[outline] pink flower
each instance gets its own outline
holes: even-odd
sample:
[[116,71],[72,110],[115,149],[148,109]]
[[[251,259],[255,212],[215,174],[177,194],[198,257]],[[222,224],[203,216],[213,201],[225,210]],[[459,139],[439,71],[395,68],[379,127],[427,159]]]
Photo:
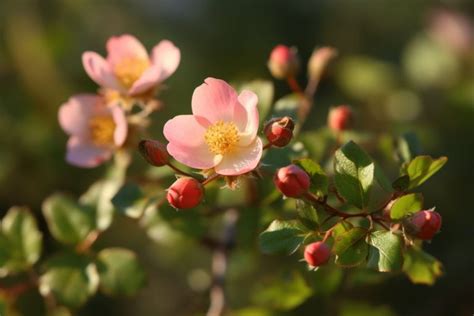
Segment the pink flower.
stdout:
[[104,99],[98,95],[90,94],[82,94],[73,96],[65,103],[60,107],[58,115],[60,125],[63,129],[70,137],[67,144],[67,151],[66,160],[72,164],[81,167],[89,168],[97,166],[109,159],[117,148],[123,145],[126,139],[128,127],[126,118],[122,109],[117,104],[106,105]]
[[169,154],[180,162],[193,168],[202,169],[209,169],[214,168],[216,173],[223,175],[239,175],[253,170],[258,164],[262,155],[262,143],[257,134],[259,122],[259,116],[257,107],[258,99],[256,94],[245,89],[240,95],[225,81],[213,78],[207,78],[203,84],[195,89],[192,98],[192,115],[180,115],[168,121],[164,127],[164,134],[169,143],[167,147]]
[[83,54],[82,59],[85,70],[90,77],[92,79],[102,87],[120,91],[121,93],[129,95],[137,95],[146,92],[167,78],[174,73],[178,66],[180,61],[180,51],[171,41],[163,40],[154,47],[150,57],[144,47],[134,36],[128,34],[110,38],[107,42],[106,46],[108,55],[106,59],[94,52],[88,51]]

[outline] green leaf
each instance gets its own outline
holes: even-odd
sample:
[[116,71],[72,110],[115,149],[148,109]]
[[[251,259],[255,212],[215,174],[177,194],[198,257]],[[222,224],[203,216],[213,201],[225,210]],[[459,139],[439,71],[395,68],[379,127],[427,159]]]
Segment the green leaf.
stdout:
[[286,273],[266,283],[265,282],[257,286],[256,290],[252,297],[256,304],[265,306],[273,309],[284,310],[290,310],[301,304],[312,295],[312,290],[306,283],[302,276],[296,272],[289,273]]
[[420,193],[413,193],[402,196],[395,200],[390,210],[390,217],[396,220],[400,219],[406,216],[422,210],[423,206],[423,195]]
[[112,203],[116,209],[116,210],[125,215],[132,218],[139,218],[143,214],[147,207],[149,207],[151,203],[155,203],[158,201],[154,198],[147,198],[143,193],[139,186],[135,184],[131,183],[127,183],[122,187],[112,199]]
[[355,243],[345,251],[338,255],[336,257],[335,263],[340,266],[345,267],[352,267],[357,266],[361,264],[367,260],[368,253],[369,247],[364,239],[361,239]]
[[258,107],[259,111],[260,121],[263,122],[268,115],[270,111],[273,99],[274,93],[274,86],[272,82],[267,80],[261,80],[256,80],[251,81],[240,84],[237,89],[240,92],[244,90],[249,90],[255,93],[258,97]]
[[84,304],[97,290],[99,282],[99,277],[95,265],[86,257],[73,254],[64,254],[50,260],[47,264],[46,272],[39,278],[39,288],[41,295],[45,296],[53,295],[59,303],[69,307],[76,308]]
[[304,158],[302,159],[294,160],[293,163],[297,165],[303,169],[310,176],[311,180],[311,186],[310,190],[315,193],[320,197],[324,196],[328,194],[328,178],[326,174],[319,164],[308,158]]
[[410,179],[408,175],[403,175],[398,178],[392,183],[392,188],[397,191],[402,192],[406,191],[408,188],[410,183]]
[[366,260],[368,252],[368,246],[364,239],[368,233],[366,229],[359,227],[355,227],[350,223],[346,221],[343,221],[334,226],[332,235],[334,240],[332,251],[336,256],[336,264],[347,267],[357,266]]
[[272,114],[273,117],[279,117],[288,116],[292,118],[297,124],[298,120],[298,110],[301,105],[301,97],[295,93],[284,96],[275,102],[274,111]]
[[303,225],[307,228],[311,230],[316,230],[319,225],[319,219],[318,214],[315,208],[310,204],[304,201],[305,200],[296,199],[296,211],[297,209],[298,218]]
[[259,239],[260,248],[265,253],[274,253],[281,252],[291,254],[297,250],[303,242],[304,238],[302,229],[293,221],[286,221],[274,220],[266,230],[260,234]]
[[418,156],[410,162],[406,168],[406,173],[410,178],[409,190],[419,186],[441,169],[447,161],[447,157],[443,157],[435,159],[429,156]]
[[0,255],[0,265],[9,272],[17,272],[26,269],[36,263],[41,255],[42,245],[42,235],[38,228],[37,222],[28,208],[22,207],[11,207],[1,222],[2,236],[0,244],[2,251]]
[[406,163],[412,160],[413,158],[421,153],[421,146],[420,142],[415,133],[405,133],[397,139],[397,152],[399,159],[402,163]]
[[137,260],[135,253],[129,250],[120,248],[108,248],[99,252],[97,258],[97,266],[100,277],[100,288],[106,293],[110,295],[123,295],[130,296],[135,294],[145,283],[145,273],[142,267]]
[[351,204],[361,209],[367,209],[371,211],[377,210],[389,200],[392,190],[390,184],[383,174],[379,167],[374,164],[369,156],[354,142],[350,141],[335,152],[335,182],[338,192]]
[[68,197],[61,194],[54,194],[45,200],[43,204],[43,213],[46,219],[50,231],[54,238],[63,243],[68,244],[77,244],[83,241],[86,237],[94,228],[94,224],[93,215],[89,208],[80,205]]
[[422,250],[416,247],[409,247],[405,253],[404,259],[403,270],[407,275],[412,282],[416,284],[420,284],[433,285],[438,277],[440,277],[443,273],[443,269],[442,264],[438,260]]
[[403,261],[402,252],[402,240],[400,236],[388,231],[376,231],[369,235],[369,243],[371,246],[369,250],[368,267],[376,269],[381,272],[386,272],[401,270]]
[[351,302],[353,301],[348,301],[342,303],[340,307],[340,316],[396,316],[397,314],[388,306],[381,305],[377,306],[369,305],[365,303],[357,301]]

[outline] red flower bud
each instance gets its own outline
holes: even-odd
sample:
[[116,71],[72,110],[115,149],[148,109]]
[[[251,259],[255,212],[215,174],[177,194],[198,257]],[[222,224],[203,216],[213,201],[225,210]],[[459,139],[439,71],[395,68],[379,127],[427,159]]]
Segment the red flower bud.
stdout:
[[342,105],[334,108],[330,110],[328,117],[328,125],[333,131],[339,132],[347,129],[351,126],[353,119],[353,113],[350,107],[346,105]]
[[312,267],[317,267],[323,265],[328,262],[331,255],[330,247],[323,242],[315,242],[306,246],[304,252],[304,258],[307,263]]
[[280,79],[285,79],[296,74],[298,70],[299,66],[299,60],[296,48],[283,45],[277,45],[272,51],[268,63],[268,67],[271,73],[275,78]]
[[410,230],[412,231],[413,235],[420,239],[425,240],[431,240],[434,236],[440,229],[442,221],[441,215],[435,211],[429,210],[424,210],[414,214],[414,215],[409,218]]
[[167,195],[167,199],[171,206],[175,207],[177,209],[185,209],[192,208],[198,205],[201,201],[203,197],[204,193],[204,188],[200,182],[193,178],[187,177],[181,177],[174,182],[168,189]]
[[160,142],[153,140],[142,140],[139,144],[139,150],[142,155],[151,165],[159,167],[167,164],[169,160],[169,155],[167,151],[166,146]]
[[291,140],[293,136],[294,122],[290,117],[284,117],[282,118],[277,118],[272,120],[267,123],[264,129],[264,132],[269,142],[274,146],[279,147],[283,147],[287,145]]
[[307,192],[310,186],[310,179],[308,174],[302,169],[295,165],[289,165],[278,170],[274,177],[274,183],[281,193],[288,197],[293,197],[295,198],[300,197]]

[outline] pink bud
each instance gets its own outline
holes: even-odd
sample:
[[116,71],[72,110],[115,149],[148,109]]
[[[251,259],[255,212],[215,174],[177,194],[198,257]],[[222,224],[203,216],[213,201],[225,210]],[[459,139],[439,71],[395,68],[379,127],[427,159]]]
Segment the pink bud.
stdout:
[[347,129],[351,126],[353,119],[353,114],[352,110],[349,106],[345,105],[341,105],[331,109],[328,116],[328,125],[333,131],[339,132]]
[[282,118],[277,118],[272,120],[267,123],[264,129],[264,132],[269,142],[274,146],[279,147],[283,147],[287,145],[291,140],[293,136],[294,122],[290,117],[284,117]]
[[268,67],[271,73],[275,78],[280,79],[285,79],[296,74],[298,70],[299,66],[299,60],[296,48],[283,45],[277,45],[272,51],[269,58],[268,63]]
[[139,150],[142,155],[151,165],[159,167],[167,164],[169,160],[169,155],[167,151],[166,146],[160,142],[153,140],[142,140],[139,144]]
[[416,237],[423,240],[431,240],[434,236],[440,229],[442,221],[441,215],[435,211],[429,210],[424,210],[414,214],[414,215],[409,218],[410,227]]
[[333,58],[337,56],[337,50],[331,47],[323,47],[314,50],[312,54],[308,63],[308,74],[310,78],[315,80],[320,78],[323,72],[327,65]]
[[167,199],[171,206],[177,209],[185,209],[192,208],[198,205],[201,201],[203,197],[204,193],[204,189],[201,183],[194,178],[186,177],[181,177],[174,182],[168,189],[167,195]]
[[307,192],[310,186],[310,179],[308,174],[303,170],[295,165],[289,165],[278,170],[274,177],[274,183],[281,193],[288,197],[293,197],[295,198],[300,197]]
[[304,252],[304,258],[307,263],[312,267],[317,267],[323,265],[328,262],[331,255],[330,247],[326,244],[322,242],[315,242],[306,246]]

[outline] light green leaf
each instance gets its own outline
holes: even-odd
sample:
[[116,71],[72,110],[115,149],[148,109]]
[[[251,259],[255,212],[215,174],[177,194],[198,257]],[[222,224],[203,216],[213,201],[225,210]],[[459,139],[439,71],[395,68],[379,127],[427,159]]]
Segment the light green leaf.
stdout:
[[376,231],[369,235],[369,243],[371,246],[369,250],[368,267],[376,269],[381,272],[386,272],[401,270],[403,261],[402,252],[402,240],[400,236],[388,231]]
[[429,156],[418,156],[409,163],[406,168],[406,173],[410,179],[409,190],[419,186],[441,169],[447,161],[447,157],[443,157],[435,159]]
[[304,240],[303,231],[294,221],[286,221],[274,220],[266,230],[260,234],[259,239],[260,248],[265,253],[270,253],[283,252],[289,254],[294,253],[299,247]]
[[99,282],[99,277],[95,265],[86,257],[73,254],[66,254],[53,258],[48,262],[46,272],[39,278],[39,289],[42,296],[53,295],[59,303],[74,308],[81,307],[97,290]]
[[396,220],[400,219],[406,216],[422,210],[423,206],[423,195],[420,193],[413,193],[402,196],[395,200],[390,210],[390,217]]
[[403,270],[414,284],[420,284],[433,285],[438,277],[440,277],[443,273],[443,269],[442,264],[438,260],[422,250],[416,247],[409,247],[405,253],[403,268]]
[[46,219],[50,231],[54,238],[63,243],[70,244],[77,244],[83,241],[86,237],[94,228],[93,214],[89,208],[80,205],[68,197],[61,194],[54,194],[45,200],[43,204],[43,213]]
[[99,252],[97,258],[97,266],[100,277],[100,288],[106,293],[112,295],[123,295],[130,296],[135,294],[145,283],[145,273],[142,267],[137,260],[135,253],[129,250],[120,248],[108,248]]
[[238,86],[237,91],[241,92],[244,90],[249,90],[255,93],[258,97],[258,106],[260,117],[260,121],[263,122],[268,115],[270,111],[273,99],[274,93],[274,87],[272,82],[267,80],[262,80],[258,79],[253,81],[245,82]]
[[328,194],[328,178],[326,174],[319,164],[308,158],[304,158],[302,159],[294,160],[293,163],[297,165],[303,169],[310,176],[311,180],[311,186],[310,190],[316,194],[321,197]]

